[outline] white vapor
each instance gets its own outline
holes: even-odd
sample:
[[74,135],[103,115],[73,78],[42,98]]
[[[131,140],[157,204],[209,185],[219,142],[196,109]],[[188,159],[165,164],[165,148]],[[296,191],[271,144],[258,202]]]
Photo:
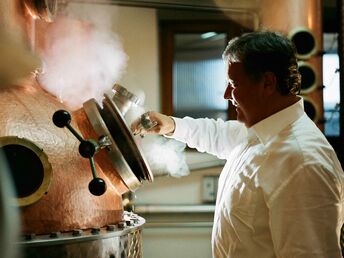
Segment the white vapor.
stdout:
[[[146,135],[142,138],[140,135],[136,135],[135,138],[136,143],[140,146],[149,165],[150,166],[154,176],[164,176],[169,175],[173,177],[179,177],[188,175],[190,172],[188,166],[186,162],[185,151],[186,144],[163,136],[157,135]],[[131,125],[130,124],[141,116],[145,111],[144,106],[132,106],[126,114],[125,117],[127,124]],[[141,92],[139,97],[144,99],[144,94]],[[145,102],[141,99],[140,103]]]
[[97,24],[92,21],[78,20],[67,17],[61,17],[51,24],[45,34],[45,45],[44,50],[40,52],[43,65],[42,72],[39,76],[39,80],[43,87],[58,98],[62,102],[72,109],[77,109],[81,107],[83,102],[94,97],[99,103],[102,98],[105,91],[109,91],[112,87],[120,78],[126,68],[127,56],[124,52],[121,44],[116,35],[111,32],[109,26],[104,26],[104,23]]
[[154,176],[165,175],[169,175],[174,177],[178,177],[185,176],[189,174],[189,170],[188,166],[186,162],[184,150],[186,145],[173,139],[169,139],[162,136],[152,135],[146,135],[145,137],[137,140],[138,144],[140,145],[151,168],[153,172]]

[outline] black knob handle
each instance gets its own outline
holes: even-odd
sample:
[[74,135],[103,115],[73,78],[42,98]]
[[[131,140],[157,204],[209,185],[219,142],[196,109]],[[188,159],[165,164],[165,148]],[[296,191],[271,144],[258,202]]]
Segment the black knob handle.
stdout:
[[97,149],[95,145],[90,141],[86,141],[84,140],[80,143],[79,148],[79,152],[82,157],[86,158],[90,158],[94,156],[96,152]]
[[105,181],[102,179],[97,177],[90,181],[89,185],[88,186],[90,192],[94,195],[99,196],[105,193],[107,187]]
[[52,119],[54,124],[58,127],[62,128],[70,124],[71,121],[71,117],[70,113],[65,110],[58,110],[53,114],[53,118]]
[[90,192],[94,195],[99,196],[105,193],[106,189],[106,182],[102,179],[97,177],[96,169],[93,157],[96,153],[98,151],[99,147],[98,143],[94,140],[90,139],[91,140],[84,140],[82,136],[71,126],[71,116],[68,111],[63,110],[59,110],[54,113],[52,118],[53,122],[56,126],[61,128],[65,127],[80,141],[79,150],[80,155],[85,158],[88,158],[90,162],[93,179],[89,184],[88,188]]

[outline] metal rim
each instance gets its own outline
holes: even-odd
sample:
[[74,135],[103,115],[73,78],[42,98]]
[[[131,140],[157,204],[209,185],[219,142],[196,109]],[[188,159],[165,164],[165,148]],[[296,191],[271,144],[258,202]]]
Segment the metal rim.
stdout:
[[[294,42],[293,40],[295,36],[296,35],[300,33],[304,33],[309,35],[314,41],[314,45],[313,48],[308,51],[308,52],[303,54],[298,52],[298,50],[296,54],[297,57],[301,59],[306,59],[315,54],[317,48],[318,48],[316,39],[313,33],[309,28],[305,27],[297,27],[289,32],[288,38],[292,41]],[[296,50],[297,50],[297,46],[295,44]]]
[[112,144],[109,146],[107,153],[110,159],[111,163],[116,170],[116,171],[120,176],[127,187],[132,191],[136,190],[137,188],[141,186],[141,182],[137,179],[135,175],[130,168],[123,156],[119,150],[117,145],[107,128],[107,127],[99,112],[100,108],[95,99],[90,99],[83,104],[84,109],[95,131],[99,136],[108,136]]
[[[316,101],[313,101],[310,97],[306,96],[302,96],[302,97],[304,100],[304,106],[306,102],[309,102],[314,108],[315,116],[314,114],[314,119],[311,118],[314,123],[317,123],[318,122],[320,118],[320,114],[319,109],[315,102]],[[305,111],[306,113],[306,110]]]
[[48,156],[44,152],[44,151],[32,142],[24,138],[20,138],[16,136],[5,136],[0,138],[0,147],[3,147],[7,145],[14,144],[23,146],[29,149],[35,153],[41,162],[43,167],[43,174],[44,174],[42,183],[36,191],[28,196],[20,198],[16,198],[14,201],[21,207],[30,205],[38,201],[47,193],[51,183],[52,179],[52,166],[48,160]]
[[[298,61],[299,72],[301,67],[306,67],[313,71],[314,73],[314,83],[307,88],[308,89],[302,89],[301,87],[301,94],[303,94],[311,92],[316,89],[318,82],[317,74],[315,69],[313,65],[309,63],[304,61],[300,61],[299,63]],[[301,86],[302,84],[302,73],[301,75]]]
[[97,228],[100,230],[94,234],[91,229],[82,230],[82,234],[77,236],[73,235],[73,231],[65,232],[54,232],[56,233],[60,233],[58,238],[51,238],[50,234],[42,235],[35,235],[34,238],[26,241],[21,241],[17,242],[17,243],[27,247],[30,246],[47,246],[65,244],[73,244],[81,242],[95,241],[110,238],[119,237],[134,233],[141,230],[146,222],[145,219],[134,213],[130,213],[132,214],[127,214],[127,219],[122,221],[117,224],[113,225],[107,225],[115,227],[111,230],[107,229],[107,227]]
[[[119,148],[122,154],[135,174],[139,178],[147,180],[151,182],[153,181],[153,175],[140,147],[135,143],[134,137],[127,125],[124,118],[121,114],[116,106],[108,95],[104,93],[103,106],[104,106],[103,115],[105,115],[107,110],[110,114],[112,119],[114,119],[112,125],[116,127],[116,135],[112,135],[115,137],[121,142],[123,141],[123,145],[116,141],[117,145]],[[128,156],[124,153],[128,153],[128,146],[130,149],[130,153]],[[109,128],[110,134],[111,132],[111,128]],[[135,159],[131,159],[132,156]]]
[[112,89],[115,97],[117,94],[122,95],[126,98],[130,100],[132,102],[137,105],[139,104],[140,100],[137,96],[130,92],[124,87],[118,84],[115,84]]

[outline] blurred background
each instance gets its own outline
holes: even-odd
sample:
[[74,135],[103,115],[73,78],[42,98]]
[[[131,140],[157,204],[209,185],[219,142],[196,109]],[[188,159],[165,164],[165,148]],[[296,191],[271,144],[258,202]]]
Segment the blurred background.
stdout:
[[[305,98],[305,111],[324,133],[344,164],[343,91],[343,17],[344,6],[342,0],[204,0],[196,2],[191,0],[92,0],[2,1],[0,6],[2,15],[0,48],[1,60],[1,96],[3,105],[0,117],[4,128],[0,130],[0,144],[6,160],[1,170],[1,181],[9,179],[13,185],[9,191],[5,185],[2,210],[15,216],[2,216],[2,225],[17,225],[10,242],[20,243],[17,247],[23,257],[41,257],[57,250],[60,257],[127,257],[163,258],[176,257],[201,258],[211,257],[211,233],[218,177],[225,161],[204,153],[199,153],[173,141],[154,136],[133,136],[128,130],[128,124],[146,111],[154,110],[178,117],[184,116],[235,119],[235,109],[223,99],[226,77],[225,69],[221,56],[228,40],[243,33],[260,29],[278,30],[287,35],[296,45],[302,81],[301,95]],[[71,114],[71,124],[84,139],[98,139],[96,154],[82,158],[78,152],[79,140],[65,128],[57,128],[52,122],[54,111],[65,109]],[[94,172],[106,182],[107,192],[99,198],[91,194],[88,188],[90,180],[98,178]],[[119,91],[134,104],[124,111],[115,97]],[[96,256],[86,246],[78,243],[96,243]],[[4,253],[12,249],[2,240]],[[103,239],[111,239],[118,244],[110,246]],[[116,234],[109,230],[109,225],[116,225]],[[21,257],[15,253],[6,253],[6,257]],[[101,142],[98,138],[106,134],[111,136]],[[129,249],[134,241],[138,247]]]

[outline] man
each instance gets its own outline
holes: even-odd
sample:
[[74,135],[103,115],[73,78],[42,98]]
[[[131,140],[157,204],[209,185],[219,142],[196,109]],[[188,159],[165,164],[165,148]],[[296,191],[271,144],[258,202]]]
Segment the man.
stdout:
[[[158,126],[140,133],[158,133],[174,138],[200,150],[205,151],[227,160],[219,179],[219,184],[212,237],[212,245],[213,257],[250,258],[268,258],[272,257],[287,258],[342,258],[339,243],[340,231],[344,216],[344,174],[334,151],[320,131],[304,112],[302,98],[297,96],[300,86],[300,79],[294,47],[288,39],[278,33],[270,32],[253,32],[231,40],[222,56],[228,66],[228,85],[224,95],[225,99],[229,99],[236,108],[238,121],[227,121],[207,119],[173,118],[154,112],[150,112],[150,118],[158,122]],[[132,131],[136,134],[140,127],[137,121],[132,124]]]

